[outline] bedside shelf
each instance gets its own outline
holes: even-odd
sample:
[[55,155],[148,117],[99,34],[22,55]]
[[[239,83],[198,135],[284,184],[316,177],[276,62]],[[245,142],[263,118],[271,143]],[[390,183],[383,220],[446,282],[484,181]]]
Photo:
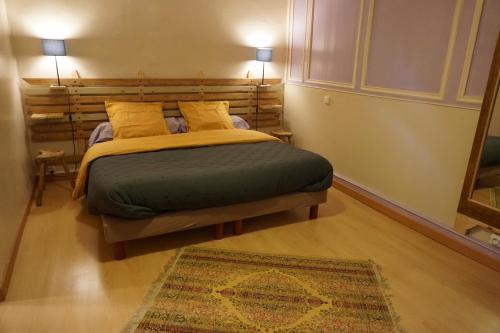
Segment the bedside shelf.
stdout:
[[293,143],[292,142],[293,133],[282,129],[278,130],[275,130],[271,131],[271,135],[276,137],[285,142],[289,144]]
[[260,108],[258,109],[267,111],[272,110],[280,110],[282,109],[282,105],[263,105],[258,107]]
[[46,113],[44,114],[31,114],[30,119],[33,120],[40,120],[57,119],[63,119],[64,117],[64,113]]

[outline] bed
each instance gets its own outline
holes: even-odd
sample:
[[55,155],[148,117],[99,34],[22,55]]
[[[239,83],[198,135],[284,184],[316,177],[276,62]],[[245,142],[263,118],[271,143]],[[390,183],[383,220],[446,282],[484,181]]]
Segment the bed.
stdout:
[[326,202],[327,190],[332,184],[333,169],[329,162],[317,154],[296,148],[264,133],[235,128],[228,130],[215,130],[159,136],[109,141],[93,144],[84,156],[73,195],[75,199],[85,194],[89,213],[102,216],[105,240],[113,245],[115,259],[125,258],[124,241],[204,226],[213,225],[215,238],[223,238],[223,224],[229,222],[234,223],[234,234],[243,233],[243,219],[300,207],[310,207],[310,219],[317,218],[319,204]]

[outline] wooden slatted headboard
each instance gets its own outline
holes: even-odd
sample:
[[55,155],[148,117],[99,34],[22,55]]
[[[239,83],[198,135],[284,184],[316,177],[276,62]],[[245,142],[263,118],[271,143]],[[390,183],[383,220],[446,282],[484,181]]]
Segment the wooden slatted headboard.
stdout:
[[35,149],[44,144],[51,146],[72,140],[72,130],[68,114],[72,114],[74,134],[77,144],[75,157],[67,151],[67,161],[79,161],[86,149],[87,140],[93,130],[99,123],[108,120],[103,101],[148,101],[162,102],[165,116],[180,116],[177,101],[218,100],[228,100],[230,104],[230,113],[241,116],[254,128],[257,120],[259,130],[266,132],[281,127],[282,99],[282,88],[281,79],[266,79],[266,86],[258,87],[259,107],[258,119],[254,114],[257,104],[257,87],[261,80],[251,79],[62,79],[60,83],[68,88],[63,90],[49,88],[57,81],[49,79],[24,79],[23,95],[24,107],[31,131],[31,139]]

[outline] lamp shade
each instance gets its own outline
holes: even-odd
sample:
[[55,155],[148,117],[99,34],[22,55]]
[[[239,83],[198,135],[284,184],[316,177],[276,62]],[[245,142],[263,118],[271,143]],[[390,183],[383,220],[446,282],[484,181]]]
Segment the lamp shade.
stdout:
[[258,61],[267,62],[271,62],[272,60],[272,48],[256,48],[256,60]]
[[49,56],[66,56],[65,42],[64,40],[48,39],[42,39],[42,44],[43,54]]

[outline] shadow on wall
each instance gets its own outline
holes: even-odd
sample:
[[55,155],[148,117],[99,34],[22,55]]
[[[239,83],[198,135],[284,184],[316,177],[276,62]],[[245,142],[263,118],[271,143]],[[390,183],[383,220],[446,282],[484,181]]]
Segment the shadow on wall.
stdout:
[[[10,146],[6,147],[3,145],[2,153],[6,156],[10,156],[13,158],[18,159],[22,153],[30,151],[29,141],[30,143],[29,132],[28,130],[20,131],[23,126],[19,123],[23,123],[19,119],[25,118],[24,111],[22,116],[16,113],[18,112],[22,112],[22,98],[20,94],[16,92],[17,85],[15,79],[2,77],[0,80],[0,143],[5,143],[10,144],[14,143],[18,146],[15,149]],[[24,174],[33,175],[33,165],[31,160],[26,159],[26,161],[19,170]],[[21,131],[24,138],[24,140],[19,140]],[[9,158],[4,160],[8,162]]]

